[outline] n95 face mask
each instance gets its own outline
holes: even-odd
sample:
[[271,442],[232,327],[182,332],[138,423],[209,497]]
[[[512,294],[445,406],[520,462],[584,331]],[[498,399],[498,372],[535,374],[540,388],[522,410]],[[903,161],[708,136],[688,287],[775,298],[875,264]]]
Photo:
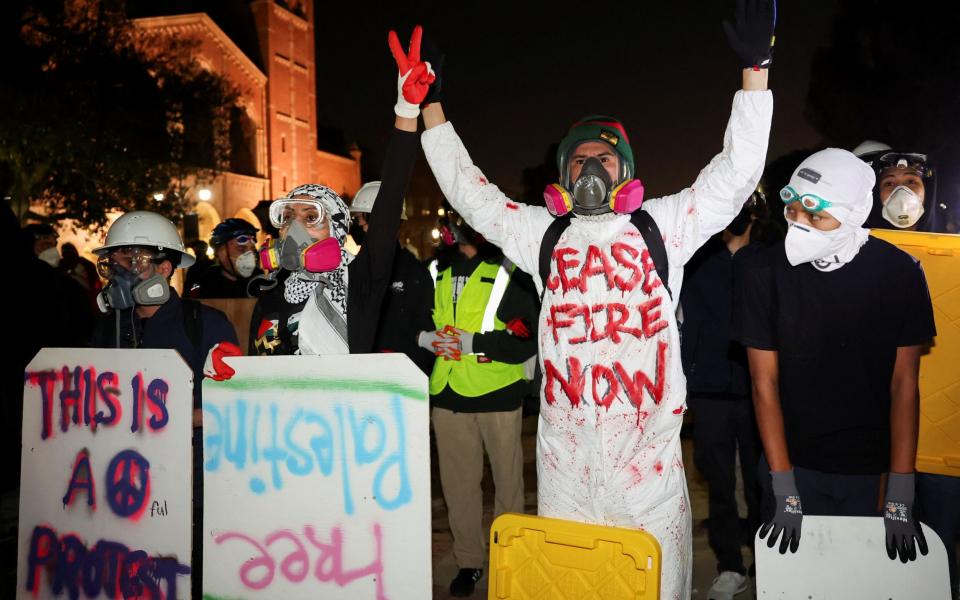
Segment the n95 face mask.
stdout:
[[923,202],[917,194],[908,187],[902,185],[895,188],[883,205],[882,216],[897,228],[907,228],[914,225],[924,213]]

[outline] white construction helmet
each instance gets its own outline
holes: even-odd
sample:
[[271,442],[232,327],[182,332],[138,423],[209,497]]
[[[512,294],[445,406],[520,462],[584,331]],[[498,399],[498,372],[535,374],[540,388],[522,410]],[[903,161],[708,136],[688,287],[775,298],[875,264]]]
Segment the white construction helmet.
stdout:
[[[381,185],[381,181],[373,181],[365,184],[361,187],[355,195],[351,203],[350,208],[350,213],[371,213]],[[402,207],[401,220],[407,220],[407,216],[405,208],[405,199]]]
[[186,252],[180,235],[173,223],[164,217],[156,213],[145,211],[133,211],[120,216],[109,228],[104,245],[93,250],[94,255],[101,256],[116,248],[135,246],[155,247],[164,252],[175,251],[179,256],[177,267],[186,268],[192,266],[195,261],[194,257]]
[[872,164],[872,161],[881,154],[892,151],[892,148],[887,144],[873,140],[865,140],[851,151],[853,154],[868,164]]

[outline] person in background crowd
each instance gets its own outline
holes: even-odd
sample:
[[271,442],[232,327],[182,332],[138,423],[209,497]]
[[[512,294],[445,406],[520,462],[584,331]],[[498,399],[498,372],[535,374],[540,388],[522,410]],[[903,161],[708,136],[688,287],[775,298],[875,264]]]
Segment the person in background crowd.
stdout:
[[853,153],[873,168],[876,174],[877,181],[873,196],[873,207],[866,223],[868,228],[892,229],[927,232],[945,232],[947,206],[938,202],[935,171],[926,154],[913,152],[899,152],[880,142],[867,140],[854,149]]
[[[390,284],[384,303],[374,348],[376,352],[403,352],[429,377],[434,361],[434,354],[417,346],[417,335],[420,331],[432,328],[432,316],[434,287],[428,270],[407,250],[397,242]],[[350,229],[350,234],[356,244],[363,246],[370,226],[370,217],[381,184],[378,180],[363,185],[352,200],[350,210],[353,220]],[[406,210],[402,209],[401,220],[406,220]]]
[[[760,490],[757,480],[759,446],[751,400],[751,387],[745,351],[734,339],[732,326],[735,273],[741,264],[767,247],[755,239],[768,220],[769,213],[763,193],[755,191],[734,220],[719,234],[698,250],[686,267],[681,299],[683,319],[681,327],[681,353],[687,382],[688,402],[694,418],[694,461],[709,486],[708,540],[717,558],[718,574],[708,593],[708,600],[727,600],[747,589],[749,582],[741,550],[742,539],[752,542],[753,534],[760,525]],[[747,536],[742,535],[736,495],[736,465],[738,454],[747,508],[746,523]]]
[[916,260],[891,244],[870,236],[862,226],[871,210],[875,174],[871,168],[847,150],[826,149],[804,159],[780,194],[789,228],[784,242],[768,249],[738,273],[736,306],[739,340],[747,347],[755,408],[764,450],[761,466],[764,523],[758,535],[772,548],[780,538],[779,552],[798,550],[803,515],[876,516],[879,497],[884,494],[885,545],[890,558],[907,562],[928,551],[915,514],[914,485],[918,419],[918,377],[920,353],[936,334],[930,298],[923,272]]
[[450,585],[450,594],[460,597],[471,596],[484,566],[486,533],[483,528],[482,501],[483,453],[486,448],[496,489],[494,517],[505,512],[524,513],[523,467],[521,442],[521,404],[529,388],[523,364],[536,354],[535,324],[538,311],[537,295],[531,278],[504,259],[499,250],[462,222],[449,224],[449,233],[463,257],[438,274],[434,301],[433,326],[419,334],[419,346],[436,355],[430,380],[431,416],[436,436],[441,482],[453,539],[453,553],[460,571]]
[[61,257],[59,269],[79,283],[85,290],[90,301],[91,311],[96,310],[96,298],[102,288],[102,282],[97,273],[96,267],[92,262],[81,256],[74,245],[70,241],[61,245]]
[[174,224],[156,212],[136,211],[123,214],[109,228],[104,245],[93,251],[99,257],[97,271],[108,282],[98,299],[104,315],[98,323],[91,345],[98,348],[151,348],[176,350],[194,372],[193,409],[193,486],[193,550],[191,580],[194,598],[201,598],[202,566],[202,503],[203,497],[201,385],[204,376],[222,379],[233,375],[233,369],[222,359],[241,354],[235,330],[223,312],[191,300],[182,300],[169,283],[176,268],[189,268],[195,259],[186,251]]
[[32,250],[35,256],[53,268],[58,268],[61,256],[58,250],[58,240],[59,236],[53,227],[47,224],[40,224],[34,223],[26,225],[23,229],[29,240],[32,241]]
[[256,248],[256,234],[258,229],[248,222],[239,218],[228,218],[215,227],[210,238],[210,245],[214,250],[215,263],[203,273],[190,289],[189,296],[193,298],[248,298],[248,285],[254,277],[260,273]]
[[212,267],[214,263],[208,255],[209,246],[205,240],[195,240],[185,245],[191,250],[194,257],[194,263],[186,271],[186,275],[184,283],[184,289],[188,296],[190,291],[199,281],[208,269]]
[[420,106],[434,77],[429,64],[419,61],[421,29],[418,25],[412,36],[409,56],[400,51],[395,32],[390,34],[391,46],[399,68],[398,89],[394,128],[386,150],[383,179],[372,210],[363,246],[355,257],[343,248],[350,225],[349,209],[339,195],[325,186],[313,184],[300,185],[270,205],[270,222],[279,230],[279,236],[260,252],[262,268],[273,276],[281,269],[289,274],[284,281],[261,295],[255,305],[250,327],[250,355],[309,355],[367,353],[374,351],[384,297],[390,284],[403,199],[416,157],[419,141],[417,130]]
[[[0,230],[9,245],[6,275],[29,294],[24,302],[17,302],[15,318],[7,319],[5,330],[6,338],[11,341],[0,364],[0,446],[7,456],[18,456],[21,450],[24,373],[28,364],[41,349],[47,347],[85,347],[82,331],[75,331],[78,308],[85,308],[86,304],[79,286],[59,273],[35,254],[36,238],[31,227],[22,229],[14,212],[7,201],[0,204]],[[16,468],[12,477],[5,477],[0,488],[3,492],[11,492],[19,486],[20,470]]]
[[47,224],[29,224],[23,227],[23,241],[31,251],[35,259],[31,267],[42,272],[41,278],[53,283],[58,307],[55,315],[50,316],[59,322],[60,333],[56,337],[59,341],[59,345],[66,347],[85,347],[94,327],[95,317],[95,310],[89,301],[87,291],[77,280],[60,270],[60,255],[57,248],[59,236],[53,227]]

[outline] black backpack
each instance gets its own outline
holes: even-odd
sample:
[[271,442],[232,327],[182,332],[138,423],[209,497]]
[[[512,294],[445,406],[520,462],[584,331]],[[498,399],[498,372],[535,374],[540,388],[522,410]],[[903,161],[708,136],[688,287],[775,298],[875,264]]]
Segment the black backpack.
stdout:
[[[669,275],[666,248],[658,226],[650,214],[643,210],[639,209],[630,214],[630,221],[639,231],[648,249],[656,271],[671,298],[672,294],[668,281]],[[550,261],[554,249],[562,234],[569,225],[571,216],[567,215],[556,219],[548,228],[541,243],[539,255],[539,270],[545,293],[546,283],[550,273]]]

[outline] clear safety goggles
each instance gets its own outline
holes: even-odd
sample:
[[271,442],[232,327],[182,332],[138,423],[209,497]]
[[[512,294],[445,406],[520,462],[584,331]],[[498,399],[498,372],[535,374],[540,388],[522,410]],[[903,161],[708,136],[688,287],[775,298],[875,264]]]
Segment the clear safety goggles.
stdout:
[[322,204],[317,201],[306,199],[282,199],[274,201],[270,206],[269,213],[270,222],[274,227],[279,228],[289,225],[292,221],[300,219],[306,226],[318,227],[322,224],[325,216]]
[[150,249],[138,247],[122,247],[110,251],[99,257],[97,264],[97,270],[100,276],[106,279],[113,279],[120,269],[138,276],[143,273],[152,265],[157,263],[157,252]]
[[780,197],[784,204],[789,204],[793,202],[799,201],[804,208],[811,212],[818,212],[823,210],[832,206],[832,203],[825,199],[814,194],[800,194],[789,185],[780,190]]
[[252,245],[256,245],[256,238],[255,236],[243,234],[244,235],[239,235],[231,239],[241,246]]

